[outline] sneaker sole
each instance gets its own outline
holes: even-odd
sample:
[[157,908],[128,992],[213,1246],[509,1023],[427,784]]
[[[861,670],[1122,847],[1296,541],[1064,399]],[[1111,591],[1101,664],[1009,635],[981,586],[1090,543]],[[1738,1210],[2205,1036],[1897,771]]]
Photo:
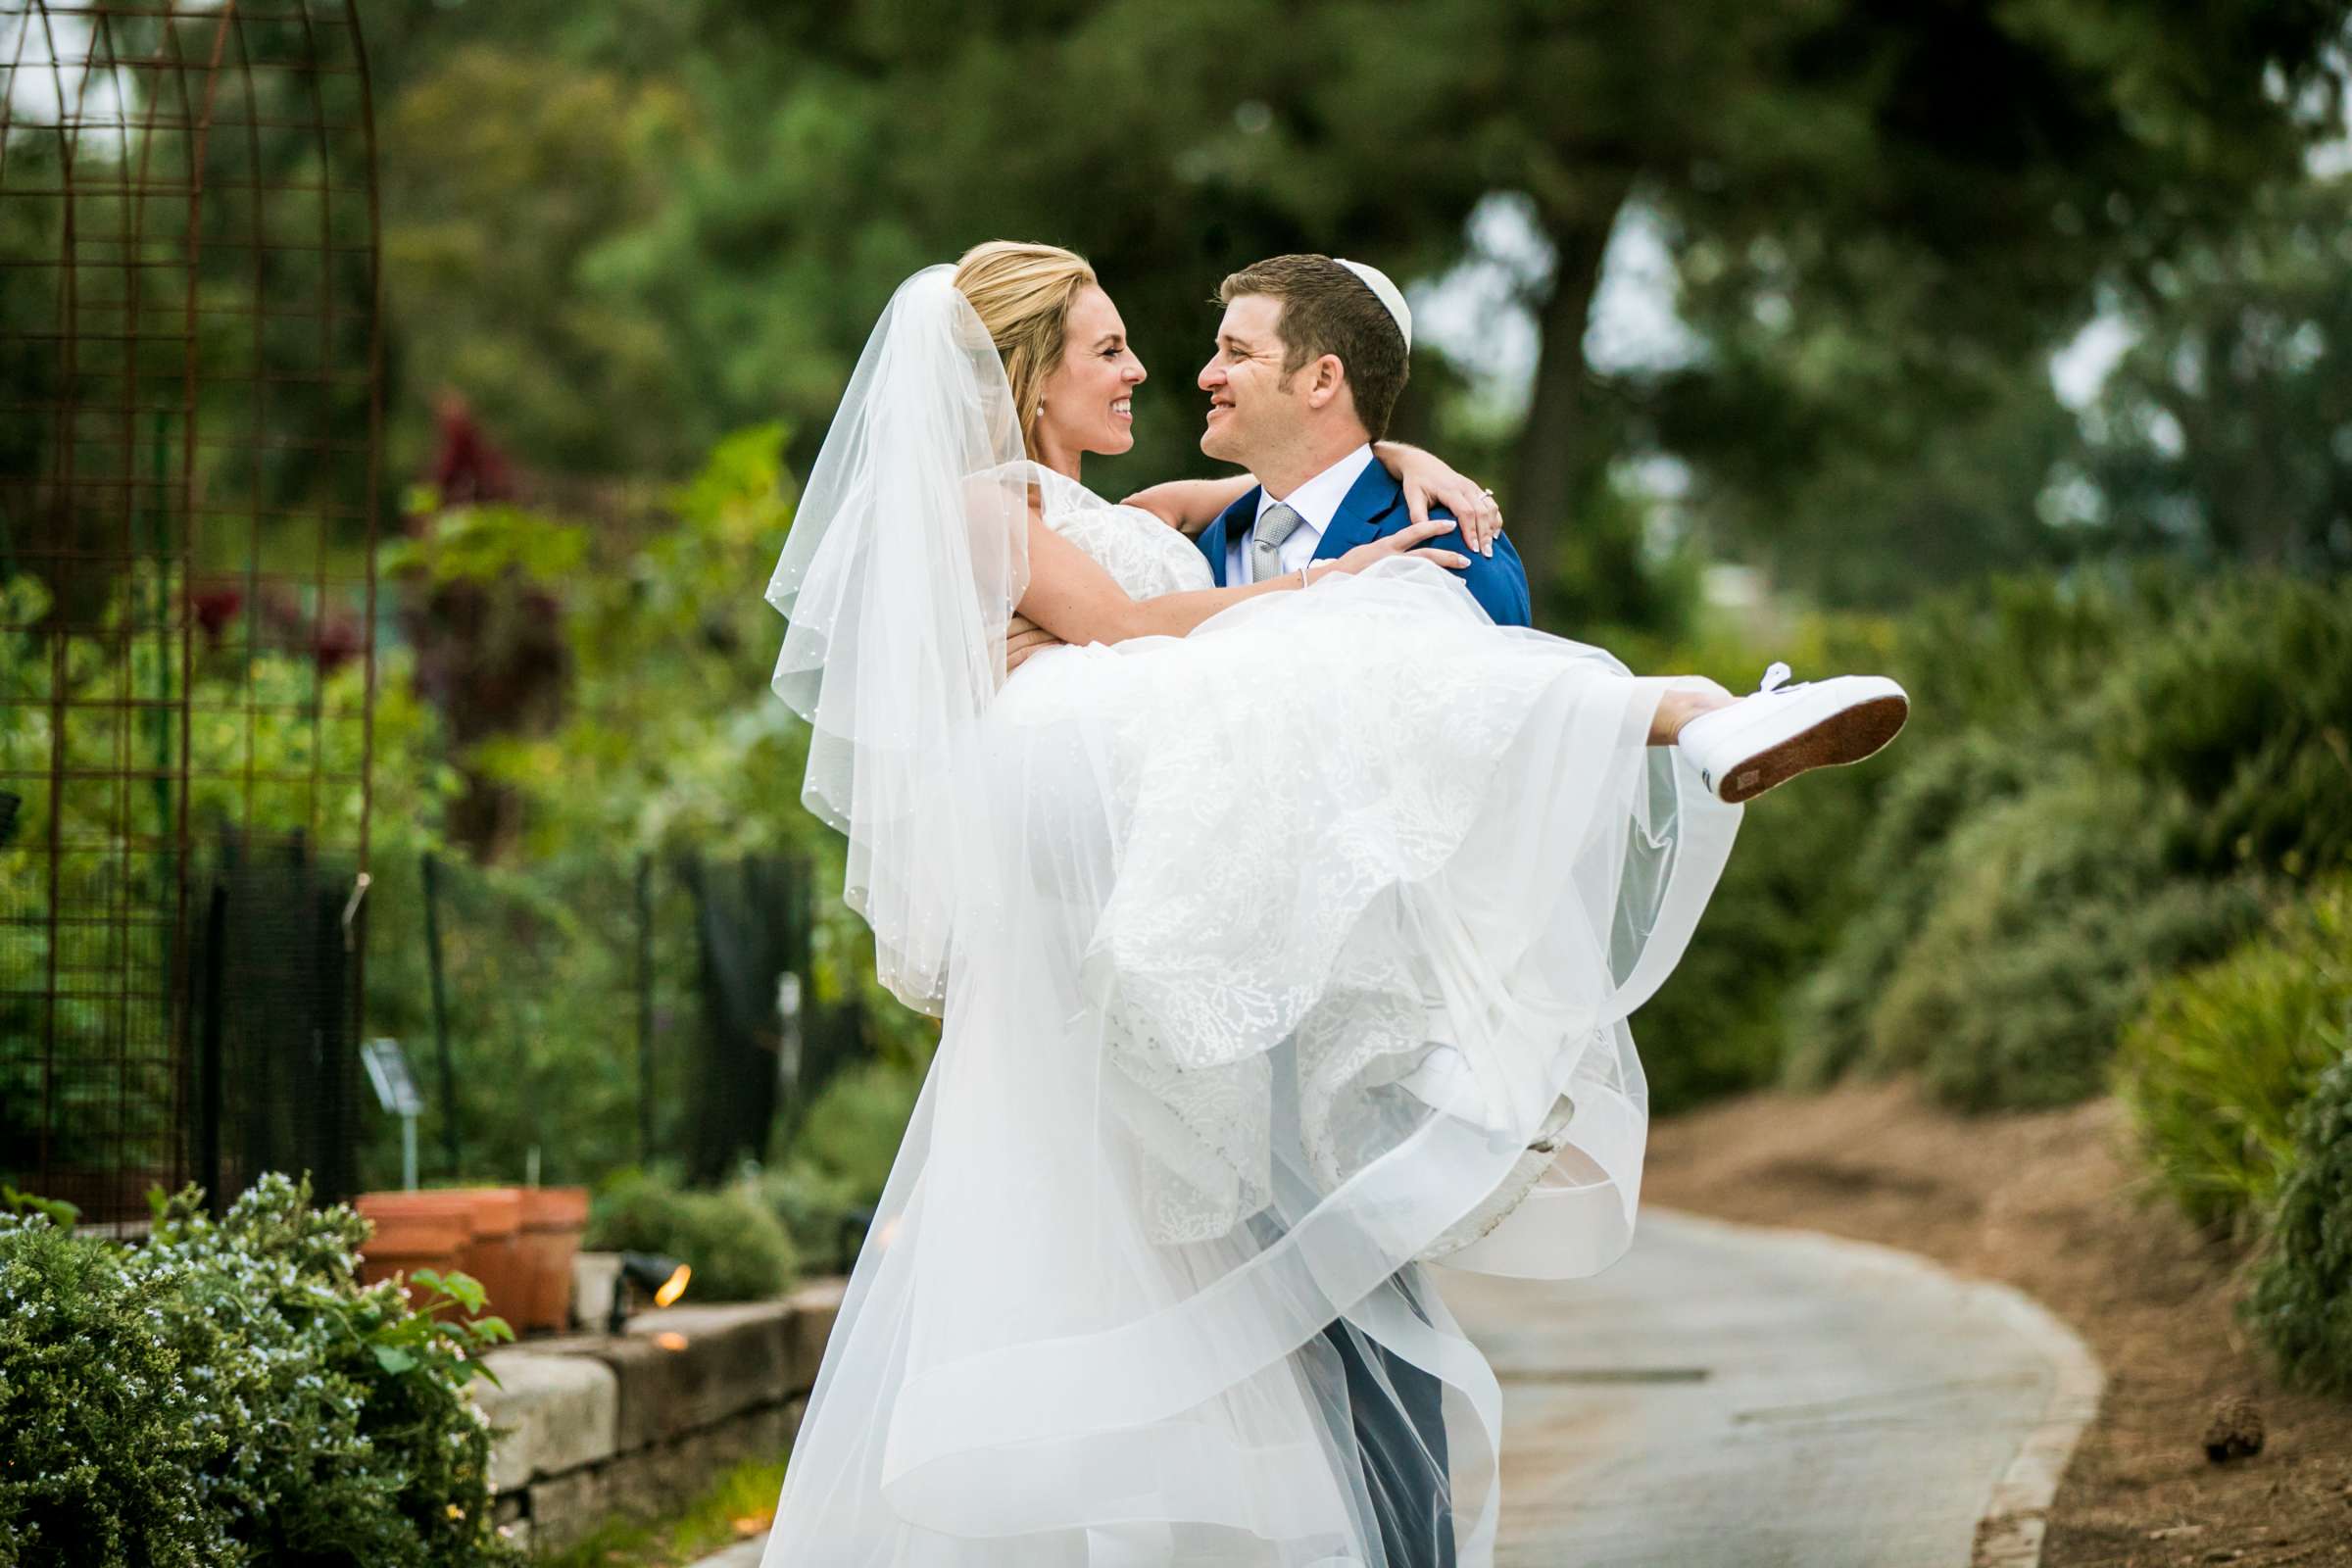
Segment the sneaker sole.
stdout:
[[1725,804],[1742,804],[1799,774],[1819,767],[1850,764],[1868,758],[1890,742],[1907,721],[1909,706],[1906,697],[1889,696],[1871,699],[1841,710],[1819,723],[1752,757],[1725,779],[1717,794]]

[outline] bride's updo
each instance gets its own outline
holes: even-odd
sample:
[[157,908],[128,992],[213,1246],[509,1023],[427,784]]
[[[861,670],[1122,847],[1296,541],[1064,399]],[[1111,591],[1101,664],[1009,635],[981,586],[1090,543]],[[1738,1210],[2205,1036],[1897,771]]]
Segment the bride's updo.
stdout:
[[1071,251],[1043,243],[989,241],[973,247],[959,259],[953,283],[973,306],[1001,355],[1019,418],[1024,445],[1033,455],[1036,449],[1035,427],[1041,386],[1063,360],[1067,314],[1080,291],[1098,281],[1090,264]]

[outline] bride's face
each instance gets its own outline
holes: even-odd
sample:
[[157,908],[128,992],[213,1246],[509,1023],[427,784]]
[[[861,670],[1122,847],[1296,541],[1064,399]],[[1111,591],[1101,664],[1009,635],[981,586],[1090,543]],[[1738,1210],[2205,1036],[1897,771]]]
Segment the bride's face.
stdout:
[[1124,322],[1104,290],[1090,284],[1072,302],[1065,324],[1065,348],[1061,364],[1045,381],[1040,393],[1043,409],[1036,425],[1040,448],[1051,451],[1113,455],[1127,452],[1133,445],[1132,390],[1148,377],[1145,368],[1128,343]]

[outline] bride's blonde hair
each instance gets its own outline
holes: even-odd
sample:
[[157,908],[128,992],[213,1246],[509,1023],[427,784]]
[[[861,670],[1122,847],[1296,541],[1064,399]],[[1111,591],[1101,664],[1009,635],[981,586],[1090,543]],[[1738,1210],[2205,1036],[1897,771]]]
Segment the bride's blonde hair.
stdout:
[[1068,313],[1079,292],[1098,281],[1089,262],[1069,250],[1038,242],[991,241],[973,247],[960,258],[952,281],[976,310],[1003,359],[1026,449],[1034,454],[1040,389],[1061,361],[1066,347],[1065,327]]

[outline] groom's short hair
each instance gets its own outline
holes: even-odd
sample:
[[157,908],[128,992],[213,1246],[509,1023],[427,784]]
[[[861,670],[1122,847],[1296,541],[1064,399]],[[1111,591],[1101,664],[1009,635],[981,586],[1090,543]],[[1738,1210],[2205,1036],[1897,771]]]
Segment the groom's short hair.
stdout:
[[1272,297],[1282,304],[1277,330],[1286,348],[1283,374],[1287,378],[1327,352],[1341,359],[1358,416],[1372,439],[1384,437],[1408,373],[1408,355],[1403,335],[1385,306],[1363,281],[1326,255],[1285,255],[1257,262],[1224,278],[1217,298],[1222,306],[1249,294]]

